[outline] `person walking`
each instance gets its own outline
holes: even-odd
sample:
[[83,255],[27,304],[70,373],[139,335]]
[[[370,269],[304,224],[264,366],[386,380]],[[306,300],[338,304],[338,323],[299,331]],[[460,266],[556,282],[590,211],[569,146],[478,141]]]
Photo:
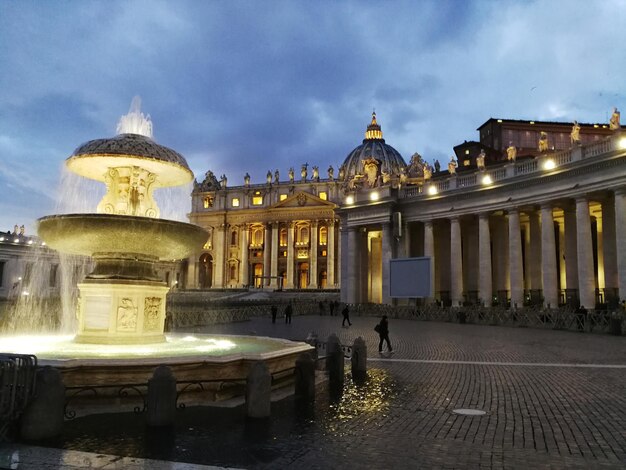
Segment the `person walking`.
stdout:
[[293,311],[293,309],[291,303],[292,302],[290,302],[285,309],[285,323],[287,324],[291,324],[291,319]]
[[345,323],[347,322],[349,327],[351,324],[349,316],[349,309],[348,305],[345,305],[344,309],[342,311],[343,318],[342,323],[342,327],[345,327]]
[[271,313],[272,323],[275,324],[276,322],[278,308],[274,305],[272,305],[271,308]]
[[388,352],[390,353],[394,352],[389,339],[389,333],[387,316],[383,315],[379,324],[376,325],[375,330],[378,332],[380,340],[379,341],[379,348],[378,346],[379,353],[382,353],[383,342],[386,341],[387,345]]

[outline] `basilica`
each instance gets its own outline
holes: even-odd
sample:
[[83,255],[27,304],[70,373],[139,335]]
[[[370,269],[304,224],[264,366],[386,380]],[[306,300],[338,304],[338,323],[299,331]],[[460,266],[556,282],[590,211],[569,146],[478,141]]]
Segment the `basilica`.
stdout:
[[244,288],[321,290],[339,289],[344,303],[397,303],[390,293],[390,260],[427,256],[431,263],[428,296],[418,301],[456,306],[466,304],[523,306],[531,304],[552,307],[560,305],[615,306],[626,294],[626,136],[621,133],[617,109],[608,124],[594,124],[490,119],[479,128],[479,140],[457,145],[449,162],[429,164],[417,153],[407,161],[386,141],[374,113],[361,144],[348,154],[336,171],[331,165],[323,174],[318,167],[289,168],[287,179],[269,171],[264,182],[252,183],[246,173],[242,184],[230,186],[225,174],[219,179],[210,171],[194,186],[190,220],[210,232],[205,246],[188,260],[185,279],[187,289]]

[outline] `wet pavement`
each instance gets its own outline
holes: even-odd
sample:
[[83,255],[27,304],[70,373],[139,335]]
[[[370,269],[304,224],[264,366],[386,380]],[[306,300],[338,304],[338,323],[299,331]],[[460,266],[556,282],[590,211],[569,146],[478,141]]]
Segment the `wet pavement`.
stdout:
[[[322,339],[335,332],[344,344],[351,344],[358,335],[365,339],[368,349],[368,379],[364,382],[353,382],[347,362],[343,393],[330,395],[326,381],[318,384],[315,405],[306,406],[291,396],[272,402],[272,417],[260,421],[246,419],[243,407],[189,407],[178,412],[175,428],[157,431],[145,427],[143,414],[128,413],[87,416],[66,422],[63,436],[52,442],[35,443],[41,446],[131,458],[154,459],[143,464],[118,458],[121,466],[99,468],[185,468],[184,466],[158,467],[156,461],[255,469],[305,468],[309,469],[358,468],[626,468],[626,338],[575,332],[440,323],[390,319],[390,336],[395,354],[377,354],[378,337],[373,329],[376,318],[355,317],[351,328],[341,328],[341,316],[294,317],[291,325],[260,318],[247,322],[206,327],[194,331],[216,334],[252,334],[302,340],[313,330]],[[453,413],[457,409],[484,410],[485,415],[469,416]]]

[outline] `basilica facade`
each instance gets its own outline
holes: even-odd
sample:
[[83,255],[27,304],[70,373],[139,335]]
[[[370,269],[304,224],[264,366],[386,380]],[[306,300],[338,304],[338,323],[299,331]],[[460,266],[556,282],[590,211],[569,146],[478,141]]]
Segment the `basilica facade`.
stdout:
[[[271,172],[263,184],[251,184],[246,175],[243,185],[229,187],[225,175],[219,180],[210,172],[194,188],[190,220],[211,232],[205,246],[188,261],[187,288],[228,288],[249,286],[292,289],[341,289],[341,300],[348,303],[394,303],[389,287],[389,261],[398,258],[429,257],[431,266],[429,297],[422,301],[457,306],[466,303],[489,305],[585,305],[588,309],[602,304],[615,305],[626,296],[626,137],[613,117],[610,125],[530,122],[491,119],[480,128],[480,142],[455,147],[457,159],[431,166],[415,153],[408,163],[384,139],[374,114],[362,142],[345,158],[336,175],[332,166],[322,178],[317,167],[302,166],[298,179],[291,168],[285,181]],[[495,133],[500,137],[497,149],[490,140]],[[474,151],[466,164],[460,157]]]

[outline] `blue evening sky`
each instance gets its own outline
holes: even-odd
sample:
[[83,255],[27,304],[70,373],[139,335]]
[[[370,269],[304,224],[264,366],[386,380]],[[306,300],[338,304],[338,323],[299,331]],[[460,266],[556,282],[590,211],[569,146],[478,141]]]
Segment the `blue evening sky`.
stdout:
[[[349,152],[361,142],[374,107],[386,140],[408,160],[417,151],[428,161],[449,159],[454,144],[477,139],[476,128],[490,117],[606,123],[613,106],[626,107],[625,0],[464,1],[446,0],[394,1],[129,1],[0,1],[0,231],[23,223],[32,234],[37,218],[54,213],[62,163],[79,144],[92,139],[113,136],[120,116],[127,113],[133,96],[142,96],[142,111],[152,116],[155,140],[182,153],[199,180],[208,169],[228,176],[230,185],[243,183],[243,175],[249,171],[253,182],[264,182],[266,171],[278,169],[285,179],[289,166],[319,165],[323,177],[329,164],[337,168]],[[182,210],[189,210],[190,201],[183,192]]]

